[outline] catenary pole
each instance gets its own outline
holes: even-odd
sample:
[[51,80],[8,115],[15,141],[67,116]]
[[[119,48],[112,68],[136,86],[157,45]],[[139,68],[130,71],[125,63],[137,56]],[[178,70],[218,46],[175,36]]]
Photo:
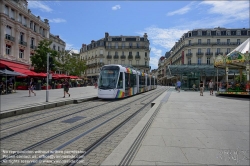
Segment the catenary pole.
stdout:
[[50,101],[49,100],[49,93],[48,89],[49,77],[49,53],[47,53],[47,78],[46,91],[46,102]]

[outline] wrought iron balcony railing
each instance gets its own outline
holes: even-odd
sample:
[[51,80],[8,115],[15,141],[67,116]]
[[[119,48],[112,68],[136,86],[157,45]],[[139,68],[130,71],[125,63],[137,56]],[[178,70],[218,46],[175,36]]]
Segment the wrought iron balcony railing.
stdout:
[[15,38],[12,36],[8,34],[6,34],[5,39],[12,41],[15,41]]
[[27,46],[27,42],[21,41],[19,41],[19,45],[20,44],[24,46]]

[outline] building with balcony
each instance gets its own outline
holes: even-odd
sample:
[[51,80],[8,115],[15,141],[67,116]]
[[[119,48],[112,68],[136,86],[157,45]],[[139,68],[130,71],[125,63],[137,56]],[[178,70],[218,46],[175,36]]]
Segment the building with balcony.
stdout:
[[28,8],[28,4],[27,0],[1,0],[0,5],[0,18],[1,24],[0,43],[0,59],[4,61],[10,61],[14,63],[19,63],[24,65],[30,68],[30,58],[35,52],[35,50],[39,42],[40,41],[46,38],[49,38],[50,27],[47,19],[41,20],[39,16],[34,16]]
[[[250,35],[250,29],[240,28],[234,29],[230,29],[218,27],[219,28],[207,29],[195,29],[186,33],[184,33],[171,49],[170,52],[171,65],[165,66],[166,70],[167,79],[167,83],[171,82],[175,82],[178,77],[183,81],[183,86],[189,88],[191,87],[194,82],[197,86],[201,78],[206,83],[210,78],[215,80],[216,70],[213,66],[214,60],[218,55],[226,55],[247,39]],[[219,71],[222,76],[224,71]]]
[[58,36],[60,35],[56,35],[50,34],[49,36],[49,40],[52,41],[51,46],[50,44],[50,48],[56,51],[63,52],[64,52],[66,45],[66,43]]
[[112,64],[119,64],[123,65],[132,66],[138,69],[143,72],[148,73],[150,72],[149,59],[150,61],[150,54],[149,41],[146,32],[142,37],[138,36],[109,36],[109,33],[105,32],[105,37],[96,41],[92,40],[90,44],[86,45],[87,44],[82,44],[82,48],[80,50],[80,56],[82,60],[86,60],[87,68],[85,75],[93,80],[97,80],[100,70],[103,65]]

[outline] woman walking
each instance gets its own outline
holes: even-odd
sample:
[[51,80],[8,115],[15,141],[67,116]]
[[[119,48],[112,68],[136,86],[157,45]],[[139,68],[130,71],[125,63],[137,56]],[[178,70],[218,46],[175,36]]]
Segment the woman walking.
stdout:
[[68,80],[66,78],[64,84],[63,82],[64,88],[64,94],[63,98],[65,98],[65,94],[67,93],[70,98],[70,94],[68,93],[69,89],[69,85],[70,87]]
[[32,77],[31,80],[29,84],[29,98],[31,95],[31,93],[34,93],[34,96],[36,96],[36,94],[37,93],[33,92],[34,88],[34,82]]
[[203,96],[203,89],[204,85],[203,81],[200,81],[200,96]]

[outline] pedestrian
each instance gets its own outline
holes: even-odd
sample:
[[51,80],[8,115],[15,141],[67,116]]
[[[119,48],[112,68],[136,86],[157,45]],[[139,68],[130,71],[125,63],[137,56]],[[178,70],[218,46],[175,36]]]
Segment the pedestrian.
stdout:
[[33,92],[34,88],[34,81],[32,77],[29,84],[29,98],[31,95],[31,93],[34,93],[34,96],[36,96],[36,94],[37,93]]
[[197,85],[193,84],[193,90],[196,91],[196,86]]
[[65,94],[67,93],[70,98],[70,94],[68,93],[69,89],[69,85],[70,87],[68,80],[66,78],[64,84],[63,82],[64,88],[64,94],[63,98],[65,98]]
[[176,82],[178,92],[180,92],[181,83],[179,79],[178,78],[177,84]]
[[203,92],[204,84],[202,80],[200,82],[200,96],[203,96]]
[[95,89],[96,89],[98,84],[97,83],[96,81],[95,83]]
[[212,78],[209,83],[210,95],[213,95],[213,92],[214,84],[212,80]]

